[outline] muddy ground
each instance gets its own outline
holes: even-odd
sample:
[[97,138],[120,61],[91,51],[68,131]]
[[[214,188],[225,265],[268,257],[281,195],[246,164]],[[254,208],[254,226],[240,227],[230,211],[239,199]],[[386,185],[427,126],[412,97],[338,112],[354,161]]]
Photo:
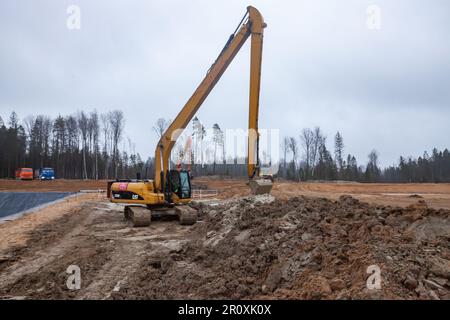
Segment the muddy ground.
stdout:
[[[360,200],[374,204],[406,206],[415,203],[417,196],[427,201],[428,205],[434,208],[441,208],[450,209],[450,184],[392,184],[344,182],[325,182],[321,183],[309,182],[298,183],[284,180],[276,180],[274,184],[272,194],[280,199],[287,199],[291,197],[302,195],[306,196],[323,197],[336,200],[342,195],[350,195]],[[15,191],[38,192],[52,191],[65,192],[76,192],[80,190],[96,190],[101,189],[106,190],[107,180],[69,180],[59,179],[52,181],[25,181],[6,179],[0,179],[0,191]],[[205,198],[212,198],[225,199],[236,198],[251,195],[245,179],[231,179],[214,176],[212,177],[197,177],[193,179],[194,188],[201,190],[198,194]],[[202,193],[206,189],[208,191]]]
[[[343,182],[303,182],[299,183],[295,182],[276,179],[271,194],[280,199],[288,199],[292,197],[303,195],[303,196],[324,197],[328,198],[332,200],[336,200],[343,195],[350,195],[360,200],[373,204],[396,206],[406,206],[415,203],[418,198],[426,200],[429,206],[436,208],[450,209],[450,184],[446,183],[440,184],[393,184],[371,183]],[[193,184],[212,190],[218,190],[217,197],[221,199],[228,199],[251,195],[245,179],[222,179],[215,177],[200,177],[193,180]]]
[[[156,221],[146,228],[131,228],[123,219],[122,206],[109,203],[106,198],[96,195],[85,195],[71,202],[0,225],[0,232],[9,231],[7,240],[2,240],[0,248],[0,297],[4,299],[152,299],[196,298],[277,299],[450,299],[450,210],[429,208],[427,201],[419,195],[411,197],[412,204],[407,207],[372,205],[348,196],[341,196],[336,200],[307,196],[278,196],[275,190],[275,196],[237,197],[227,200],[213,199],[195,204],[200,213],[200,220],[195,226],[180,226],[176,221]],[[66,270],[71,265],[78,265],[81,271],[81,290],[69,290],[66,285],[68,277]],[[375,265],[380,268],[381,289],[367,289],[367,268]],[[46,218],[36,220],[40,213]]]

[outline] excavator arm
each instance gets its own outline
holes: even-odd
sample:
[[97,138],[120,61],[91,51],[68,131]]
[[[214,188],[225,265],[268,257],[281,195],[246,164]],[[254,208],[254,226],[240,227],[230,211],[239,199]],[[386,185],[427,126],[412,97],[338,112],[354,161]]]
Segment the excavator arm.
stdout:
[[155,151],[155,177],[154,184],[156,191],[164,192],[164,184],[169,167],[170,155],[173,147],[178,137],[186,127],[234,58],[248,38],[251,37],[250,93],[249,100],[249,122],[248,145],[248,175],[250,179],[258,175],[259,166],[258,151],[259,136],[258,127],[259,100],[262,56],[263,35],[263,31],[266,25],[261,14],[256,8],[249,6],[245,15],[235,32],[230,37],[222,51],[214,63],[208,71],[205,77],[180,112],[161,137]]
[[189,206],[182,204],[188,204],[192,198],[189,174],[183,170],[170,170],[169,165],[171,151],[178,137],[186,127],[247,39],[251,37],[250,95],[249,100],[248,167],[249,184],[254,194],[269,193],[272,185],[270,180],[258,179],[260,172],[258,154],[259,135],[258,130],[258,116],[263,34],[263,30],[266,26],[260,13],[254,7],[248,7],[246,14],[207,73],[205,77],[180,112],[161,137],[155,151],[155,179],[142,181],[118,180],[108,182],[108,195],[113,203],[122,203],[127,204],[124,209],[125,218],[133,223],[133,226],[148,226],[153,219],[161,215],[178,215],[181,224],[190,225],[197,221],[197,211]]

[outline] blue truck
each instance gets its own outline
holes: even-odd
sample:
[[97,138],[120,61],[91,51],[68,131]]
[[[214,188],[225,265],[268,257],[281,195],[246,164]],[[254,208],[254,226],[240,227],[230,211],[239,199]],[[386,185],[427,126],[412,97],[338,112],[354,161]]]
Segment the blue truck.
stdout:
[[55,178],[55,173],[53,168],[43,168],[39,170],[39,179],[42,180],[54,180]]

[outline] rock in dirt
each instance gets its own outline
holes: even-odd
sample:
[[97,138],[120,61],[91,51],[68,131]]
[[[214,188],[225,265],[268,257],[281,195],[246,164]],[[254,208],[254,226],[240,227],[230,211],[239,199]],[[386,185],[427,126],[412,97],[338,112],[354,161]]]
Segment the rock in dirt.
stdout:
[[12,257],[11,255],[3,255],[1,256],[0,257],[0,263],[9,261],[13,258]]
[[412,290],[416,289],[418,285],[418,281],[414,278],[412,276],[408,275],[404,281],[403,284],[404,282],[405,287],[411,290]]
[[347,195],[343,195],[339,197],[339,202],[345,205],[351,205],[349,206],[357,205],[359,204],[359,200],[352,197],[353,196]]
[[315,299],[313,300],[321,299],[325,298],[330,295],[332,291],[329,283],[327,279],[321,276],[316,276],[318,277],[314,277],[310,278],[306,286],[308,289],[305,293],[305,298],[308,299]]
[[432,300],[440,300],[439,296],[434,292],[436,291],[430,290],[428,293]]
[[346,286],[345,282],[341,279],[334,279],[330,281],[330,288],[334,291],[338,291],[344,289]]
[[174,263],[174,261],[169,257],[164,259],[161,262],[161,266],[160,268],[162,273],[167,273],[167,272]]
[[263,286],[264,286],[265,290],[269,292],[273,292],[278,286],[282,279],[282,272],[281,268],[278,264],[273,266],[269,272],[269,273]]
[[431,280],[425,279],[423,279],[424,284],[428,285],[426,286],[433,288],[431,289],[443,290],[444,288],[444,287],[435,282]]
[[450,262],[449,260],[438,257],[434,257],[430,260],[431,264],[430,272],[439,277],[444,277],[442,278],[450,279]]

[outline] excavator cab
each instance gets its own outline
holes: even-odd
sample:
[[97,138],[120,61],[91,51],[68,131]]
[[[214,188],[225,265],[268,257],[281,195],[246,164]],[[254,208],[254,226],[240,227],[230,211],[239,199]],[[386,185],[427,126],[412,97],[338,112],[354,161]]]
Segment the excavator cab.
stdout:
[[166,184],[166,193],[165,191],[166,198],[170,203],[177,199],[173,199],[172,194],[176,195],[179,200],[190,200],[192,193],[189,171],[185,170],[168,170],[166,175],[167,179]]

